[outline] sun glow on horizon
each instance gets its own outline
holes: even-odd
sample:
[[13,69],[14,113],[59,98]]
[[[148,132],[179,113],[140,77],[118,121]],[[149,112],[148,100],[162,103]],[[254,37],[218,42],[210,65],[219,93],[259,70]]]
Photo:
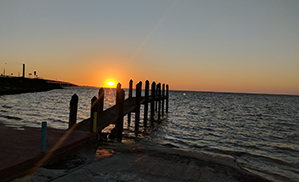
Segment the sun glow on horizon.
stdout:
[[105,87],[110,88],[114,88],[116,85],[116,81],[112,79],[109,79],[105,81]]
[[116,85],[115,84],[115,83],[111,81],[110,80],[107,84],[110,86]]

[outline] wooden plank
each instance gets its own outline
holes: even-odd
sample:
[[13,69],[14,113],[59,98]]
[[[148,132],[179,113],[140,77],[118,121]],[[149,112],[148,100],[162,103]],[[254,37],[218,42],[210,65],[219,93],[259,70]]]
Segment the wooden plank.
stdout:
[[[113,106],[104,111],[103,112],[99,117],[100,122],[101,121],[98,126],[98,129],[101,130],[108,126],[110,124],[115,124],[118,118],[118,111],[116,106],[117,105]],[[125,100],[124,105],[124,115],[129,114],[127,113],[132,112],[135,110],[136,106],[135,107],[136,99],[137,98],[129,98]],[[90,118],[88,118],[77,124],[75,130],[89,131],[89,126]],[[144,98],[142,98],[141,102],[144,102]]]

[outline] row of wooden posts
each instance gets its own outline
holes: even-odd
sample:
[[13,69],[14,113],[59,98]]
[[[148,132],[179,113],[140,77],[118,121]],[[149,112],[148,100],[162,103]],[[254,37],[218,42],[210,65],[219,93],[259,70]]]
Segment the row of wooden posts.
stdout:
[[[141,104],[144,104],[144,117],[143,124],[145,128],[147,127],[148,117],[148,108],[150,102],[150,118],[151,126],[153,126],[155,121],[161,120],[161,116],[163,119],[165,114],[164,109],[168,114],[169,92],[169,86],[164,84],[152,82],[151,87],[151,96],[150,93],[149,83],[148,79],[145,83],[144,96],[142,96],[142,82],[136,83],[136,97],[132,97],[133,89],[133,82],[134,81],[130,80],[129,85],[129,92],[128,97],[125,101],[125,93],[124,89],[121,89],[121,85],[119,82],[116,89],[116,105],[104,111],[104,89],[100,88],[98,95],[98,98],[94,96],[91,100],[91,116],[89,122],[90,127],[89,132],[99,132],[110,124],[114,124],[117,132],[117,137],[118,141],[122,141],[123,123],[124,122],[123,118],[127,113],[128,117],[128,128],[130,127],[131,121],[131,112],[135,112],[135,135],[137,136],[139,132],[140,114],[140,110]],[[69,129],[76,125],[77,105],[78,101],[78,97],[75,93],[72,97],[70,104],[70,108]],[[106,114],[107,121],[101,121],[104,117]],[[164,99],[166,102],[165,104]]]

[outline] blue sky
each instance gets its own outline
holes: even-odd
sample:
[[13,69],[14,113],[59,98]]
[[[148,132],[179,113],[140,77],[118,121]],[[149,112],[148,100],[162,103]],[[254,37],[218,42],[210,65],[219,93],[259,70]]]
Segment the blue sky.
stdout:
[[208,91],[264,93],[299,94],[299,50],[299,0],[254,0],[248,1],[234,0],[154,1],[77,1],[73,0],[35,1],[18,1],[10,0],[0,2],[0,73],[4,69],[9,73],[16,75],[20,70],[21,64],[25,62],[27,74],[35,69],[40,77],[68,81],[82,85],[102,86],[105,80],[112,78],[127,85],[129,79],[140,80],[146,80],[170,83],[170,89]]

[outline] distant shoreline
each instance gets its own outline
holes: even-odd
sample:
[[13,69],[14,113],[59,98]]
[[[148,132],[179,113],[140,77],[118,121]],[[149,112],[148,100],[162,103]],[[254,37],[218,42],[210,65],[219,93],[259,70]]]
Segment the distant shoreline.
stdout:
[[4,95],[17,94],[32,92],[37,92],[46,91],[54,89],[62,89],[63,87],[70,86],[77,86],[77,85],[66,82],[50,80],[40,79],[36,78],[30,79],[32,78],[12,77],[0,77],[0,95]]

